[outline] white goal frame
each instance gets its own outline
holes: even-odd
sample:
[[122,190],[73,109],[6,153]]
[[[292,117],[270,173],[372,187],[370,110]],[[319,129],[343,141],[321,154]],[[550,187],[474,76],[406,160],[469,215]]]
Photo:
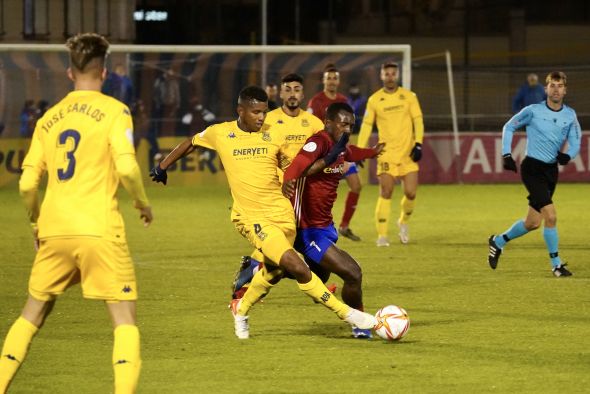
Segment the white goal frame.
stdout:
[[[272,53],[389,53],[402,54],[401,68],[402,72],[402,85],[411,90],[411,46],[407,44],[377,45],[243,45],[220,45],[216,46],[200,45],[127,45],[114,44],[110,46],[110,52],[139,53],[244,53],[263,54],[261,67],[262,81],[266,81],[266,66],[265,54]],[[0,44],[0,52],[64,52],[68,49],[62,44]]]

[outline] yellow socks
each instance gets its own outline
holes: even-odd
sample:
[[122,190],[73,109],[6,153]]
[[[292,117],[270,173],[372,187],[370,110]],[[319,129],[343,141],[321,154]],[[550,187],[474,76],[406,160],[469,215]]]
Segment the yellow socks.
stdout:
[[13,378],[26,355],[31,341],[33,337],[38,331],[37,327],[21,316],[12,325],[6,337],[0,358],[0,393],[4,393],[7,389],[9,384]]
[[347,316],[351,309],[349,306],[343,303],[330,293],[330,292],[318,277],[312,272],[312,278],[309,282],[304,284],[298,283],[299,288],[306,294],[319,303],[324,305],[337,314],[339,318],[343,319]]
[[388,233],[388,226],[391,207],[391,199],[386,199],[380,196],[378,199],[375,211],[375,220],[377,233],[379,237],[386,237]]
[[137,386],[141,367],[140,348],[140,338],[138,328],[134,325],[128,325],[119,325],[114,331],[113,365],[115,380],[115,394],[134,393]]
[[238,314],[243,316],[247,315],[251,307],[263,297],[268,294],[273,286],[269,281],[273,279],[274,275],[273,272],[269,272],[265,267],[254,275],[248,289],[244,294],[239,305]]
[[402,224],[406,224],[409,220],[412,213],[414,209],[415,203],[415,199],[411,200],[403,196],[400,202],[401,211],[399,221]]
[[256,249],[251,253],[250,257],[254,259],[259,262],[263,262],[265,261],[265,257],[264,254],[257,249]]

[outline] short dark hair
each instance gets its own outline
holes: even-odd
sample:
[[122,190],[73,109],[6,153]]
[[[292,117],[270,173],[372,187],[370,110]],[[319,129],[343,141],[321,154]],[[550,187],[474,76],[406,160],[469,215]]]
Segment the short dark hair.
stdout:
[[88,71],[86,67],[94,68],[100,73],[105,66],[105,61],[110,44],[103,36],[93,33],[82,33],[69,38],[66,43],[66,47],[70,50],[70,66],[77,71],[83,73]]
[[395,62],[391,61],[387,61],[381,65],[381,68],[382,70],[388,68],[399,68],[399,65]]
[[263,89],[258,86],[247,86],[240,91],[238,100],[238,104],[243,104],[246,102],[254,101],[254,100],[262,102],[268,102],[268,96],[264,89]]
[[326,119],[331,120],[335,120],[337,115],[340,111],[344,111],[349,113],[354,114],[354,111],[350,105],[346,103],[342,102],[336,102],[338,103],[333,103],[328,106],[326,112]]
[[292,82],[298,82],[303,85],[303,83],[304,81],[302,76],[298,74],[294,73],[291,73],[284,76],[281,81],[282,84]]
[[335,65],[336,64],[330,63],[324,67],[323,73],[334,72],[338,73],[339,71]]

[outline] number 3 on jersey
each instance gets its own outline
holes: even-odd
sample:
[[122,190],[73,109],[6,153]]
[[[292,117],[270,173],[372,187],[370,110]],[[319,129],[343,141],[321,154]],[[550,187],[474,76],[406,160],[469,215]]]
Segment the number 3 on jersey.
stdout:
[[57,176],[60,181],[66,181],[72,178],[74,174],[76,165],[76,160],[74,154],[79,144],[81,136],[79,132],[73,129],[69,129],[64,131],[59,135],[58,140],[59,145],[65,148],[70,138],[73,142],[73,146],[70,145],[70,149],[66,153],[67,167],[64,169],[60,167],[57,171]]

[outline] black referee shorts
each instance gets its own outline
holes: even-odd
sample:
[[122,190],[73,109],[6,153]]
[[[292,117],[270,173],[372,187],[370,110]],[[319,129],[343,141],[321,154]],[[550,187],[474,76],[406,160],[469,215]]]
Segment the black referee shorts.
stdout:
[[526,156],[521,165],[521,178],[526,188],[529,193],[528,198],[530,206],[540,213],[541,208],[553,203],[552,199],[558,180],[558,167],[556,162],[551,164]]

